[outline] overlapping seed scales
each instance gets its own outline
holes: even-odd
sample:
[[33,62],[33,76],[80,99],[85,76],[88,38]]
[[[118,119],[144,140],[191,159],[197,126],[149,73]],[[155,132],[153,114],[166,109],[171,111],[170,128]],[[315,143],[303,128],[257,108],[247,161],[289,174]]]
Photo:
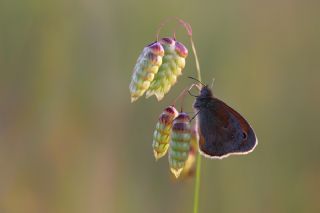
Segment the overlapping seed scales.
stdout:
[[181,177],[184,178],[192,177],[194,175],[196,166],[195,165],[196,160],[196,156],[198,153],[198,146],[199,136],[196,128],[194,126],[191,131],[191,137],[190,148],[188,158],[186,161],[181,174]]
[[169,92],[170,88],[176,83],[177,77],[181,75],[182,71],[185,66],[185,59],[188,55],[188,51],[186,47],[181,43],[172,38],[164,38],[159,41],[164,48],[165,54],[163,58],[162,64],[159,69],[157,74],[155,76],[153,81],[152,81],[148,90],[146,93],[146,97],[148,98],[153,95],[155,95],[159,102],[163,98],[165,94]]
[[173,122],[170,142],[169,149],[169,164],[171,172],[175,175],[176,178],[178,178],[180,174],[183,169],[188,158],[190,148],[191,136],[191,128],[190,124],[189,117],[187,114],[182,112],[178,116]]
[[160,116],[156,125],[156,130],[154,131],[153,138],[153,142],[152,144],[154,155],[156,159],[157,160],[165,155],[168,149],[169,145],[169,140],[171,132],[173,119],[174,120],[177,116],[179,112],[172,106],[168,106],[170,107],[165,108],[161,115]]
[[143,95],[145,91],[149,88],[150,84],[153,80],[155,75],[158,71],[160,66],[162,63],[162,58],[164,54],[164,50],[160,42],[155,42],[145,47],[139,57],[134,68],[132,77],[131,82],[129,87],[131,95],[131,102],[132,102],[136,101],[139,97]]

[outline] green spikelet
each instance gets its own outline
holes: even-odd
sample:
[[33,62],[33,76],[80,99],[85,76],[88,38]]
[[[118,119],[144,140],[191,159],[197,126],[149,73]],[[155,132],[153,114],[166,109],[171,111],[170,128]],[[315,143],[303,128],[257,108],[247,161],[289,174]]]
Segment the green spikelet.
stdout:
[[156,74],[154,79],[151,83],[149,88],[146,94],[147,99],[154,94],[159,102],[164,96],[177,81],[177,77],[182,74],[182,70],[185,66],[185,59],[188,55],[188,51],[186,47],[181,43],[172,38],[164,38],[160,40],[160,42],[164,48],[165,54],[163,58],[163,62],[159,69],[158,73]]
[[169,164],[171,172],[175,175],[176,178],[178,178],[181,172],[184,167],[189,154],[191,137],[191,129],[189,120],[189,116],[185,113],[180,113],[176,119],[173,122],[171,137],[169,148]]
[[131,95],[131,102],[132,102],[136,101],[139,97],[143,95],[145,91],[149,88],[150,84],[153,80],[155,75],[158,71],[160,66],[162,63],[162,58],[164,54],[164,50],[162,46],[159,42],[155,42],[145,47],[139,57],[134,68],[131,82],[129,87]]
[[182,171],[181,176],[183,178],[188,178],[193,176],[195,172],[195,167],[196,157],[198,153],[198,146],[199,136],[196,128],[194,126],[191,131],[191,137],[190,148],[188,158],[186,162]]
[[153,143],[152,143],[154,155],[156,159],[157,160],[165,155],[168,149],[169,145],[169,140],[172,127],[172,123],[175,118],[177,117],[178,113],[176,109],[172,106],[168,106],[170,107],[165,108],[161,115],[160,116],[158,121],[156,125],[156,130],[154,131],[153,138]]

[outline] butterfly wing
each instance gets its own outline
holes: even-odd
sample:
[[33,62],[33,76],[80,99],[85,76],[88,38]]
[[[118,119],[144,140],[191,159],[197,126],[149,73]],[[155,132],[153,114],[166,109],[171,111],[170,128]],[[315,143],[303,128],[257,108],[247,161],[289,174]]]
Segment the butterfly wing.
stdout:
[[199,134],[200,137],[199,142],[200,151],[206,156],[213,158],[221,158],[226,157],[231,154],[245,154],[250,152],[254,149],[257,144],[257,140],[255,134],[253,130],[245,119],[238,113],[226,104],[220,100],[216,98],[211,98],[206,107],[201,108],[198,116]]

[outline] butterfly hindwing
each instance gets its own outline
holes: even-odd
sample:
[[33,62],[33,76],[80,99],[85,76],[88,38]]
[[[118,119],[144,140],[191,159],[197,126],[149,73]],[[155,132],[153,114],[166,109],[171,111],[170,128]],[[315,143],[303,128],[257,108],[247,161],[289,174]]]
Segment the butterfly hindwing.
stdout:
[[211,95],[203,96],[200,95],[197,99],[194,106],[199,110],[198,118],[197,119],[200,139],[199,144],[200,149],[203,154],[209,157],[216,158],[222,158],[232,154],[245,154],[253,150],[257,143],[254,131],[253,130],[245,119],[238,113],[222,101],[216,98]]

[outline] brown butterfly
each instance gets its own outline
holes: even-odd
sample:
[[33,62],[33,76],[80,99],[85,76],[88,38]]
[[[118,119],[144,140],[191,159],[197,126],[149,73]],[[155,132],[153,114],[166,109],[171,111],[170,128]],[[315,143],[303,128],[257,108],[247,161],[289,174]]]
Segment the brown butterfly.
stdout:
[[212,91],[205,85],[199,81],[202,85],[199,96],[197,96],[193,106],[197,111],[197,119],[199,138],[199,146],[201,154],[207,157],[221,159],[233,154],[246,154],[252,152],[258,143],[258,141],[253,130],[247,121],[237,112],[222,101],[213,96]]

